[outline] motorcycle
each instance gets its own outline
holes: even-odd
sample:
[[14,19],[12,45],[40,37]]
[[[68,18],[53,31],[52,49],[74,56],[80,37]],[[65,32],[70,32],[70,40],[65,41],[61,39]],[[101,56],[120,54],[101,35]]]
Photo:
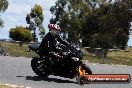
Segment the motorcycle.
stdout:
[[[39,57],[33,57],[33,59],[31,61],[31,65],[32,69],[36,74],[37,75],[41,77],[48,77],[50,75],[59,76],[69,78],[76,78],[77,82],[79,83],[83,83],[82,81],[84,80],[79,80],[78,82],[78,78],[81,76],[89,74],[92,74],[92,72],[90,68],[82,61],[83,55],[82,51],[75,45],[70,45],[70,46],[68,49],[65,45],[61,44],[59,44],[55,47],[58,49],[58,55],[62,55],[60,56],[64,57],[57,62],[54,62],[52,59],[52,57],[45,56],[43,57],[37,56]],[[31,50],[36,52],[39,56],[38,50],[39,44],[32,44],[27,47],[29,47],[29,51]]]

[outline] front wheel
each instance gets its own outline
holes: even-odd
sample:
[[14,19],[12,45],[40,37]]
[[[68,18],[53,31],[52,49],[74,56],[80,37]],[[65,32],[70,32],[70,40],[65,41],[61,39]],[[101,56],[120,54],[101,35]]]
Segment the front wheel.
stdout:
[[85,71],[84,74],[82,74],[78,73],[76,76],[76,80],[78,84],[83,85],[85,82],[85,77],[83,76],[87,75],[91,75],[92,73],[91,69],[86,65],[84,64],[81,65],[81,70],[82,72]]
[[85,64],[82,64],[82,69],[84,69],[87,76],[89,73],[89,75],[92,74],[92,70],[89,68],[90,67]]
[[43,77],[48,77],[50,74],[48,67],[48,66],[44,60],[38,57],[34,57],[31,61],[31,65],[32,69],[38,76]]

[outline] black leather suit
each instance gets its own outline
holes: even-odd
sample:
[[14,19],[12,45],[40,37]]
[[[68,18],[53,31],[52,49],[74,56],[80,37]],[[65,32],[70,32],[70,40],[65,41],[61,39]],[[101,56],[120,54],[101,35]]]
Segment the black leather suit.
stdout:
[[41,44],[40,44],[38,52],[40,56],[51,56],[55,57],[56,56],[52,53],[49,52],[56,52],[56,47],[57,41],[62,44],[68,47],[69,46],[68,42],[64,41],[61,37],[62,36],[56,35],[57,36],[52,35],[50,32],[45,35],[45,36],[42,40]]

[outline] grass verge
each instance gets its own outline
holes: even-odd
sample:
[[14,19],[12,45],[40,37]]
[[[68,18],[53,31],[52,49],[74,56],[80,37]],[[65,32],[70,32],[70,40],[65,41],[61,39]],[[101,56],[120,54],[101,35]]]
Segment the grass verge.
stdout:
[[[89,60],[91,62],[105,64],[114,64],[123,65],[127,65],[132,66],[132,48],[128,48],[128,50],[126,51],[116,51],[108,52],[108,57],[106,58],[105,59],[94,56],[91,56],[86,50],[82,48],[82,52],[84,53],[84,60]],[[27,52],[28,48],[28,44],[23,44],[23,47],[20,47],[18,43],[4,42],[2,42],[2,43],[8,52],[10,56],[21,57],[26,57],[30,58],[37,55],[36,53],[31,51],[32,52]]]
[[132,66],[132,48],[128,48],[127,50],[123,51],[116,51],[108,52],[107,58],[102,58],[95,56],[90,55],[84,48],[82,50],[84,54],[84,58],[85,60],[89,60],[89,62],[99,63],[104,64],[114,64],[123,65],[127,65]]
[[9,86],[2,84],[1,86],[0,84],[0,88],[25,88],[27,87],[23,87],[15,86],[17,87]]
[[7,51],[9,55],[9,56],[20,57],[26,57],[30,58],[37,55],[36,53],[31,51],[32,52],[27,52],[28,50],[28,45],[30,44],[23,44],[23,45],[21,48],[18,43],[4,42],[2,43],[5,48]]
[[132,61],[128,61],[120,59],[116,59],[108,57],[106,58],[100,58],[95,56],[93,57],[94,56],[85,55],[84,58],[84,60],[88,60],[90,62],[104,64],[110,64],[121,65],[125,65],[132,66]]
[[0,88],[12,88],[7,86],[1,85],[0,85]]

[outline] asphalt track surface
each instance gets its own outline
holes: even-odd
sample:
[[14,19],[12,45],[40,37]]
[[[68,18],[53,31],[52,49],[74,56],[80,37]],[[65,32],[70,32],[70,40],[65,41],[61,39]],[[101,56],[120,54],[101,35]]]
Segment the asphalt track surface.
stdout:
[[[0,56],[0,83],[11,84],[15,85],[19,85],[34,88],[132,88],[132,82],[128,84],[86,84],[82,86],[78,85],[75,79],[70,79],[57,76],[52,76],[52,75],[47,79],[41,78],[36,75],[32,70],[30,66],[31,58],[19,57]],[[128,74],[132,75],[132,66],[125,66],[111,65],[103,64],[91,63],[87,63],[92,70],[94,74]]]

